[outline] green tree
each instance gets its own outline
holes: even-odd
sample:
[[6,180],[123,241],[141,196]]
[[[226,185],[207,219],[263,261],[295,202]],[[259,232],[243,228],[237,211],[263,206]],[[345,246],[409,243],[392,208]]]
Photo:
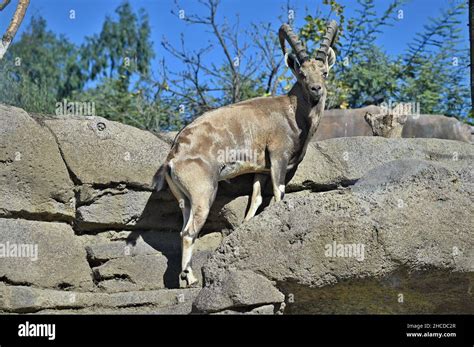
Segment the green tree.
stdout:
[[80,99],[96,102],[96,111],[101,115],[111,119],[140,126],[144,126],[136,112],[136,98],[140,99],[140,103],[152,103],[144,89],[150,88],[147,84],[151,73],[150,64],[154,55],[150,38],[150,28],[147,14],[141,9],[137,15],[133,10],[129,2],[125,2],[116,9],[116,18],[106,17],[100,34],[86,38],[86,42],[81,49],[82,60],[86,66],[85,71],[87,81],[94,86],[75,94]]
[[12,45],[4,58],[0,63],[0,102],[24,108],[28,111],[42,113],[54,113],[57,101],[70,97],[73,91],[79,90],[84,86],[85,80],[80,63],[79,49],[62,36],[58,36],[46,28],[46,21],[40,17],[33,17],[22,36]]
[[422,32],[416,34],[403,55],[391,57],[374,44],[384,27],[393,25],[398,18],[398,10],[406,0],[394,0],[388,4],[382,13],[378,14],[375,10],[375,0],[358,0],[358,8],[354,17],[344,18],[344,7],[338,4],[336,0],[325,0],[324,3],[329,6],[329,11],[326,15],[318,9],[315,16],[307,15],[303,26],[300,30],[300,35],[310,51],[316,48],[325,28],[325,22],[329,14],[335,14],[341,24],[339,37],[336,47],[339,62],[334,68],[329,81],[329,93],[327,108],[356,108],[366,104],[384,101],[401,102],[419,102],[421,112],[443,114],[460,118],[469,122],[467,115],[470,109],[469,90],[466,77],[468,75],[469,63],[467,47],[462,46],[463,39],[460,33],[462,23],[460,19],[466,14],[466,3],[449,1],[438,17],[430,19]]

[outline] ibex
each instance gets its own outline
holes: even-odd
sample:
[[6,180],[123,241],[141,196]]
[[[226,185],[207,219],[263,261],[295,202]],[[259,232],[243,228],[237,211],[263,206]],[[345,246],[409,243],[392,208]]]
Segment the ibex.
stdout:
[[[182,244],[182,271],[180,275],[180,287],[192,286],[198,282],[191,269],[191,261],[194,242],[205,222],[216,195],[219,180],[227,180],[246,173],[255,173],[250,207],[245,217],[246,221],[253,217],[262,202],[261,190],[270,174],[274,197],[276,203],[283,198],[285,191],[285,178],[287,171],[297,166],[303,160],[309,141],[317,129],[324,107],[327,93],[325,82],[329,71],[335,62],[335,54],[332,48],[337,30],[337,23],[333,21],[328,24],[327,30],[314,57],[308,55],[303,45],[287,24],[283,24],[279,30],[279,40],[286,64],[298,80],[287,95],[271,97],[260,97],[237,103],[204,113],[179,132],[164,163],[159,169],[154,179],[154,185],[158,191],[162,189],[165,180],[179,203],[183,213]],[[285,40],[292,47],[292,53],[286,53]]]

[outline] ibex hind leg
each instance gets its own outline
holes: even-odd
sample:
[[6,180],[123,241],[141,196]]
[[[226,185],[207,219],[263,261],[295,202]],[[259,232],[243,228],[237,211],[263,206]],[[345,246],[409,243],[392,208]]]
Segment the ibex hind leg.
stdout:
[[210,206],[202,201],[195,203],[193,201],[191,209],[192,215],[190,219],[192,221],[182,235],[182,271],[180,275],[180,287],[189,287],[197,284],[198,281],[193,272],[192,265],[192,260],[194,244],[199,232],[204,225],[210,210]]
[[[172,179],[169,175],[166,175],[166,180],[171,191],[177,200],[183,216],[183,222],[182,229],[180,235],[182,241],[185,234],[186,234],[190,227],[193,222],[193,217],[191,209],[191,204],[189,199],[186,195],[181,189]],[[179,282],[180,287],[187,286],[187,282],[181,280],[181,274]],[[196,280],[191,278],[190,282],[196,282]],[[183,245],[181,245],[182,251],[183,249]]]
[[[173,180],[175,184],[186,197],[190,205],[190,216],[181,234],[182,246],[182,271],[180,275],[180,287],[188,287],[196,285],[198,281],[193,272],[192,267],[192,258],[194,245],[195,241],[206,221],[209,214],[210,208],[215,198],[217,187],[217,182],[213,182],[211,179],[207,179],[205,174],[197,175],[199,170],[189,170],[189,167],[187,172],[191,172],[194,174],[188,178],[186,174],[180,175],[173,175]],[[202,179],[196,185],[196,175]]]
[[191,213],[191,205],[189,199],[185,194],[171,178],[167,173],[165,177],[172,193],[175,197],[178,202],[180,208],[182,212],[183,220],[183,224],[181,234],[182,235],[190,221]]

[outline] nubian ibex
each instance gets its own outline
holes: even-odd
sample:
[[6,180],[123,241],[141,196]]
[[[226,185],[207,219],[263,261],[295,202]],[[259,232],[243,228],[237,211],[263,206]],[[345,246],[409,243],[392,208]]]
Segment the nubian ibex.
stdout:
[[[329,71],[335,62],[335,54],[332,48],[337,30],[337,22],[331,21],[314,57],[310,57],[296,35],[286,23],[279,28],[279,40],[286,64],[298,80],[287,95],[255,98],[207,112],[193,121],[179,132],[164,163],[155,175],[154,184],[157,190],[161,190],[166,181],[181,207],[183,216],[182,241],[182,270],[180,277],[180,286],[190,286],[198,282],[191,269],[191,261],[194,242],[205,222],[216,195],[219,181],[229,179],[246,173],[255,173],[251,202],[245,220],[252,218],[262,202],[261,190],[269,174],[271,176],[274,198],[277,203],[283,198],[285,191],[285,178],[287,171],[294,168],[302,161],[311,138],[317,129],[325,105],[326,95],[326,80]],[[285,40],[292,47],[292,53],[286,53]]]

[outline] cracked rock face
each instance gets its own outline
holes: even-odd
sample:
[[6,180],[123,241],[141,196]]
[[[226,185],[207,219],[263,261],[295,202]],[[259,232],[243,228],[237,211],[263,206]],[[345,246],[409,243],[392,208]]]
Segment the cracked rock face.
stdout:
[[[93,286],[90,268],[86,258],[86,253],[82,243],[75,235],[71,227],[64,223],[45,222],[16,219],[0,219],[0,257],[0,278],[4,281],[11,284],[25,284],[38,286],[46,288],[63,288],[68,289],[91,290]],[[13,246],[17,247],[17,253],[13,253]],[[28,247],[20,251],[19,247]],[[7,248],[11,249],[7,255]],[[36,247],[30,250],[30,246]]]
[[[380,127],[384,127],[384,120],[377,120],[374,124],[370,125],[370,121],[364,118],[369,114],[375,115],[387,111],[375,105],[365,107],[356,109],[337,109],[325,110],[319,126],[314,136],[313,141],[320,141],[333,138],[363,136],[373,136],[374,129],[379,128],[378,136],[383,134],[387,137],[392,137],[396,134],[385,133]],[[436,138],[454,140],[470,143],[474,142],[470,127],[453,117],[448,117],[440,115],[432,115],[425,114],[405,116],[403,109],[398,108],[400,104],[391,111],[399,116],[402,122],[406,119],[405,123],[395,127],[399,132],[395,135],[405,138]]]
[[220,278],[215,277],[211,283],[202,289],[194,302],[195,311],[210,313],[228,310],[234,310],[244,309],[244,311],[250,311],[253,307],[268,306],[273,307],[273,314],[277,306],[279,308],[284,300],[284,295],[274,287],[268,279],[261,275],[249,270],[227,270]]
[[338,186],[352,184],[363,176],[369,171],[385,163],[400,159],[415,159],[446,163],[450,166],[457,166],[474,161],[474,148],[468,144],[456,141],[433,139],[388,139],[380,137],[355,137],[351,138],[335,138],[320,142],[312,142],[308,147],[306,156],[288,185],[287,190],[299,190],[303,187],[317,191],[323,189],[334,188]]
[[65,164],[62,158],[53,134],[34,120],[24,111],[17,108],[0,105],[0,216],[45,220],[53,220],[72,221],[75,215],[74,185],[70,178]]
[[79,182],[86,184],[108,185],[112,183],[125,182],[129,185],[147,188],[151,188],[151,179],[167,154],[169,145],[151,133],[140,130],[117,122],[109,121],[101,117],[59,117],[45,120],[46,124],[56,136],[63,155],[70,169]]
[[[416,160],[399,160],[384,164],[368,172],[350,189],[312,194],[288,194],[282,203],[271,206],[257,217],[244,224],[227,237],[204,268],[205,287],[194,303],[202,311],[224,310],[233,304],[226,297],[238,297],[240,292],[244,294],[248,287],[234,289],[231,278],[235,271],[250,271],[265,277],[267,281],[292,282],[309,287],[323,287],[350,279],[376,278],[387,275],[403,266],[413,271],[436,269],[458,272],[474,272],[474,242],[472,236],[472,217],[474,213],[474,192],[473,161],[467,162],[454,169],[445,164]],[[202,300],[200,296],[224,298],[216,302]]]
[[[283,202],[267,208],[249,223],[242,224],[252,185],[252,175],[245,175],[228,182],[220,182],[219,192],[202,233],[196,242],[193,266],[203,288],[177,290],[181,258],[181,210],[169,191],[153,192],[150,186],[155,171],[168,152],[173,134],[154,134],[98,117],[79,117],[33,118],[21,109],[0,105],[0,257],[8,243],[37,246],[37,260],[3,255],[0,259],[0,312],[83,313],[156,313],[271,314],[286,313],[289,304],[288,295],[296,286],[326,288],[345,279],[373,278],[391,273],[402,265],[418,271],[433,267],[448,273],[472,271],[472,237],[467,232],[472,214],[474,148],[466,143],[433,139],[388,139],[373,137],[341,138],[311,143],[306,156],[286,189],[290,192]],[[337,257],[337,244],[364,244],[363,260],[357,248],[352,250],[357,257]],[[336,257],[325,256],[326,245],[334,246]],[[268,184],[264,206],[272,194]],[[288,311],[297,314],[302,304]]]

